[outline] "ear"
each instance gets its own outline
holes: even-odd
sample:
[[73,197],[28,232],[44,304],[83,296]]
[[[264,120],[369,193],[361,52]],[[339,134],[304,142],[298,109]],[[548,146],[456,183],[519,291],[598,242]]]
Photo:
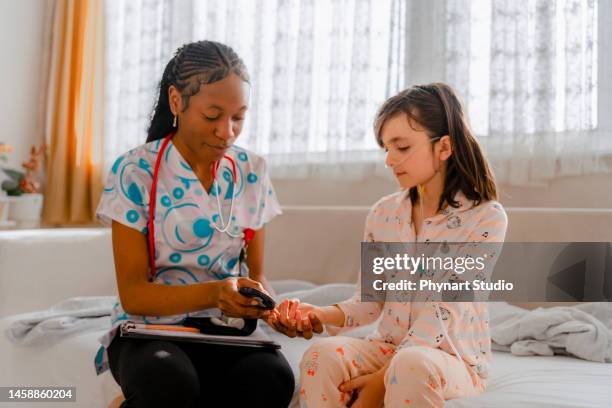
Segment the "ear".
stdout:
[[177,114],[183,110],[182,102],[182,97],[179,91],[174,85],[170,85],[168,89],[168,93],[169,103],[170,109],[173,115],[179,115]]
[[453,149],[451,141],[449,135],[443,135],[438,142],[439,146],[439,157],[441,161],[446,161],[452,155]]

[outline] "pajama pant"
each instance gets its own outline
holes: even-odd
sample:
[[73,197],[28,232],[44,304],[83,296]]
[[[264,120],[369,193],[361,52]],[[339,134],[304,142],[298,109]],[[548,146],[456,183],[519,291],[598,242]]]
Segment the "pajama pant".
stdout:
[[476,395],[485,390],[485,381],[454,356],[436,348],[416,346],[402,348],[395,352],[396,346],[383,342],[340,336],[334,336],[319,340],[306,351],[300,364],[301,383],[300,394],[300,408],[346,407],[351,399],[352,393],[338,391],[338,387],[341,383],[378,370],[390,360],[390,364],[384,377],[385,389],[384,406],[388,408],[403,407],[443,407],[445,400]]

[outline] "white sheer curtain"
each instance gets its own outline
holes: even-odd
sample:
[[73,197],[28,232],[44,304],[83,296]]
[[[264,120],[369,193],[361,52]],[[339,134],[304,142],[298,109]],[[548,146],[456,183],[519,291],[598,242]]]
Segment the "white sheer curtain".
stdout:
[[501,0],[448,0],[446,4],[446,80],[458,90],[465,100],[475,132],[479,135],[495,168],[499,181],[517,185],[536,184],[561,175],[582,174],[604,169],[598,148],[602,135],[597,132],[597,0],[531,0],[523,1]]
[[412,84],[442,80],[454,86],[464,98],[474,128],[493,163],[499,181],[523,185],[541,183],[559,175],[580,174],[604,170],[598,145],[603,137],[597,126],[597,0],[433,0],[429,2],[393,0],[128,0],[106,0],[108,44],[105,136],[105,159],[108,166],[118,154],[145,141],[145,131],[156,94],[156,87],[164,66],[176,48],[186,42],[204,39],[221,41],[233,47],[244,59],[252,77],[250,112],[239,144],[269,157],[274,176],[330,176],[360,178],[382,170],[382,155],[373,141],[372,123],[377,107],[388,96]]
[[[107,167],[118,154],[143,142],[158,83],[164,66],[176,48],[186,42],[204,39],[220,41],[233,47],[244,60],[251,75],[252,88],[249,115],[238,143],[268,157],[278,174],[310,174],[319,162],[358,162],[372,155],[376,148],[371,128],[376,109],[390,95],[404,87],[403,30],[405,11],[400,0],[331,0],[289,1],[285,0],[227,1],[132,0],[106,2],[108,29],[106,145]],[[337,174],[342,173],[341,167],[335,167]]]

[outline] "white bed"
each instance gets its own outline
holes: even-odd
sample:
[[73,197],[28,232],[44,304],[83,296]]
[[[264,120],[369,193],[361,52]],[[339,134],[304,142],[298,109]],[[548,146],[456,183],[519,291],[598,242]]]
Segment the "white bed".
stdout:
[[[475,398],[449,401],[447,406],[452,408],[475,407],[501,408],[506,407],[575,407],[596,408],[610,407],[612,399],[612,364],[593,363],[569,357],[558,356],[550,357],[518,357],[504,352],[495,352],[487,392]],[[109,371],[96,378],[91,360],[98,348],[96,339],[104,332],[100,330],[71,337],[49,347],[26,348],[14,345],[3,336],[0,340],[0,359],[4,368],[0,372],[0,385],[41,386],[76,386],[77,403],[70,403],[69,407],[106,407],[119,390]],[[352,291],[351,285],[339,284],[327,289],[322,297],[320,292],[311,290],[288,293],[311,303],[326,304],[348,297]],[[297,368],[302,355],[310,342],[303,339],[290,339],[277,333],[271,333],[282,345],[282,349],[297,377]],[[280,293],[297,287],[295,282],[276,284]],[[7,317],[0,320],[0,329],[4,329],[15,317]],[[292,408],[298,406],[294,397]],[[308,284],[297,284],[303,289]],[[19,402],[14,407],[24,407]],[[351,335],[361,335],[358,331]],[[492,318],[495,311],[492,307]]]
[[[26,348],[11,344],[3,334],[5,328],[15,319],[14,314],[47,308],[61,300],[76,296],[108,296],[117,294],[113,265],[110,231],[103,229],[52,229],[0,233],[0,316],[9,316],[0,318],[0,386],[75,386],[77,402],[64,405],[70,407],[104,408],[120,390],[108,371],[97,378],[92,363],[103,330],[76,335],[51,346]],[[307,279],[318,284],[333,282],[353,282],[357,279],[358,245],[366,210],[341,208],[333,211],[328,208],[285,209],[284,215],[273,222],[266,234],[266,254],[267,274],[270,279]],[[567,357],[521,357],[495,352],[493,359],[488,391],[477,398],[451,401],[447,405],[451,407],[612,407],[612,364],[598,364]],[[528,218],[525,213],[508,211],[512,226],[508,240],[530,242],[532,232],[545,229],[518,228],[542,221],[543,213],[537,212]],[[612,221],[599,215],[593,218],[568,218],[571,222],[551,224],[564,229],[565,235],[552,231],[560,237],[569,236],[582,224],[585,231],[610,231],[604,226]],[[308,342],[302,339],[291,339],[275,334],[295,372]],[[304,295],[304,302],[328,304],[350,296],[351,286],[340,284],[330,291],[336,298]],[[275,282],[277,293],[313,286],[295,281]],[[293,231],[316,231],[327,230],[325,241],[307,233],[294,235]],[[25,407],[23,403],[0,403],[0,407]],[[63,406],[57,403],[48,404],[37,402],[36,406]],[[589,233],[588,239],[607,241]],[[293,238],[287,246],[288,233]],[[594,225],[584,226],[585,219]]]
[[540,356],[521,357],[502,352],[494,352],[491,377],[488,383],[488,391],[478,397],[451,401],[446,405],[453,408],[476,407],[547,407],[559,408],[596,407],[600,408],[612,406],[612,364],[596,363],[563,356],[544,357]]

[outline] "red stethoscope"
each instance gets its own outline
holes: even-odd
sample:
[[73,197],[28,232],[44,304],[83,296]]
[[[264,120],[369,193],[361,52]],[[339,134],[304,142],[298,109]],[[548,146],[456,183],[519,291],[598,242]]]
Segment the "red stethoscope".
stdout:
[[[158,175],[162,157],[170,141],[174,135],[174,131],[164,138],[156,159],[151,187],[149,203],[148,236],[149,259],[150,273],[150,281],[154,280],[156,272],[155,267],[155,241],[154,220],[156,200],[156,192],[158,179]],[[219,232],[226,233],[231,237],[243,239],[243,246],[240,253],[240,264],[246,257],[246,250],[249,243],[253,237],[255,232],[253,229],[245,228],[243,232],[237,235],[232,234],[229,230],[230,222],[232,217],[234,205],[234,195],[232,190],[230,205],[230,212],[226,223],[223,219],[218,191],[215,195],[217,200],[219,218],[221,221],[221,227],[217,226],[216,222],[212,222],[213,228]],[[233,180],[232,189],[235,188],[237,177],[236,165],[234,160],[228,155],[224,155],[224,158],[228,160],[232,166]],[[216,175],[221,161],[216,161],[212,163],[213,188],[216,188]]]

